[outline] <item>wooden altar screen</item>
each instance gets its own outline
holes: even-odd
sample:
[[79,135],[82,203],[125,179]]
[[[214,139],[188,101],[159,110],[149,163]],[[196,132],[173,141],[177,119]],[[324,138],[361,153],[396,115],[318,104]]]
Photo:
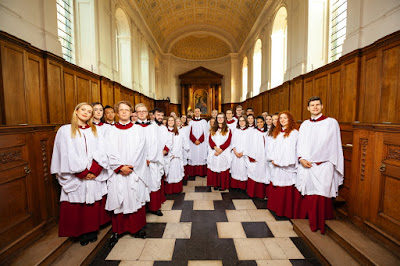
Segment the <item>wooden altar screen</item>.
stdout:
[[181,113],[185,115],[189,109],[194,110],[196,106],[201,109],[203,118],[205,116],[211,116],[211,110],[216,109],[221,113],[221,83],[223,75],[217,73],[203,67],[198,67],[183,74],[179,75],[181,82]]

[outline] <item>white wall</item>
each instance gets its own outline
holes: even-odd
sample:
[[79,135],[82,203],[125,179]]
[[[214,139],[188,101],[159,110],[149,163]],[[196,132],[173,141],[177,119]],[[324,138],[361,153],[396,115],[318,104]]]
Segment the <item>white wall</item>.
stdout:
[[0,3],[0,30],[8,33],[26,41],[38,48],[55,54],[62,57],[61,49],[61,45],[58,40],[57,25],[56,0],[32,0],[28,1],[20,0],[2,0]]

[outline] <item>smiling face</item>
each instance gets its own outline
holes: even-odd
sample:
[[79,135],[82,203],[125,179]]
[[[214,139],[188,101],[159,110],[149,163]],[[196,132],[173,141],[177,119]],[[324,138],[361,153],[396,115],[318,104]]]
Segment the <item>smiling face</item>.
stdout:
[[222,125],[225,119],[225,118],[223,114],[219,114],[218,116],[217,114],[217,119],[216,119],[219,126]]
[[231,121],[230,120],[232,119],[233,115],[233,114],[232,110],[227,110],[226,113],[227,120]]
[[312,116],[316,117],[321,114],[323,109],[323,105],[322,105],[320,100],[315,100],[310,102],[307,108],[310,112]]
[[159,125],[160,124],[161,124],[163,120],[164,116],[164,113],[156,111],[155,114],[155,119]]
[[107,108],[105,111],[105,116],[107,121],[112,122],[114,121],[115,117],[116,113],[115,115],[114,109],[110,108]]
[[138,116],[136,112],[132,112],[131,116],[131,120],[132,122],[136,122],[138,118]]
[[278,115],[273,115],[272,118],[272,122],[275,127],[277,126],[278,119]]
[[218,111],[216,110],[212,110],[211,116],[215,118],[217,117],[218,113]]
[[93,114],[93,110],[92,106],[88,105],[82,105],[79,109],[75,111],[76,114],[78,119],[81,123],[85,123],[91,118]]
[[180,118],[176,118],[175,121],[175,123],[178,128],[181,127],[182,123]]
[[268,115],[266,118],[266,123],[268,127],[272,125],[272,116]]
[[94,106],[93,109],[94,114],[94,118],[99,121],[103,116],[104,112],[102,105],[98,104]]
[[246,126],[246,121],[244,117],[240,117],[239,120],[239,126],[243,128],[244,127]]
[[247,120],[248,120],[249,125],[254,125],[254,117],[252,116],[248,116]]
[[196,108],[194,112],[194,114],[196,118],[200,117],[201,113],[200,109],[198,108]]
[[279,118],[279,121],[281,125],[283,128],[287,127],[289,121],[288,120],[288,116],[285,114],[281,114]]
[[148,111],[146,107],[142,106],[141,107],[137,107],[136,110],[137,115],[138,113],[138,119],[140,119],[142,121],[146,120],[148,113]]
[[238,117],[242,115],[243,109],[241,107],[237,107],[239,108],[236,108],[236,114]]
[[262,128],[264,127],[264,121],[261,119],[257,119],[257,127],[261,129]]
[[211,118],[210,121],[210,126],[213,127],[215,123],[216,119],[215,118]]
[[117,114],[120,120],[120,122],[125,123],[127,123],[130,119],[131,113],[131,109],[128,105],[121,103],[118,107],[118,112]]

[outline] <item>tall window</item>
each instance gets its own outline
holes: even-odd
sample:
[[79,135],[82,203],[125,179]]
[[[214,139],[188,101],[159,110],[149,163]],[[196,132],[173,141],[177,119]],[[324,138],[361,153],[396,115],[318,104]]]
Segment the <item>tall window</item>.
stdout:
[[252,96],[258,95],[260,91],[261,81],[262,61],[262,43],[260,39],[258,39],[255,44],[253,56],[253,92]]
[[140,68],[141,73],[141,77],[142,93],[148,96],[149,96],[150,92],[150,76],[149,72],[150,68],[149,61],[149,53],[147,43],[144,39],[142,39],[141,46],[141,70]]
[[248,62],[247,57],[244,57],[243,61],[242,70],[242,100],[246,100],[248,88]]
[[271,41],[271,89],[282,84],[284,80],[284,75],[286,71],[287,44],[287,11],[285,7],[281,7],[278,11],[275,17],[272,30]]
[[71,63],[75,63],[74,47],[73,12],[73,0],[57,0],[57,14],[58,36],[61,43],[63,58],[67,61]]
[[347,10],[347,0],[331,0],[330,11],[331,9],[330,18],[330,61],[334,61],[340,57],[342,53],[342,48],[344,41],[346,37]]
[[117,54],[118,70],[120,76],[120,80],[121,84],[129,88],[132,88],[132,73],[131,40],[131,35],[129,23],[128,19],[124,11],[120,7],[116,11],[116,20],[117,28],[116,32],[117,36],[116,35],[117,45],[116,50]]

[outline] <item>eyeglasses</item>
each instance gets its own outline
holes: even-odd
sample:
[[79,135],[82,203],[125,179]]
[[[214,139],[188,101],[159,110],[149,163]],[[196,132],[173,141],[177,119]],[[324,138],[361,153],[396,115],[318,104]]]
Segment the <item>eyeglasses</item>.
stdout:
[[148,111],[135,111],[138,113],[148,113]]

